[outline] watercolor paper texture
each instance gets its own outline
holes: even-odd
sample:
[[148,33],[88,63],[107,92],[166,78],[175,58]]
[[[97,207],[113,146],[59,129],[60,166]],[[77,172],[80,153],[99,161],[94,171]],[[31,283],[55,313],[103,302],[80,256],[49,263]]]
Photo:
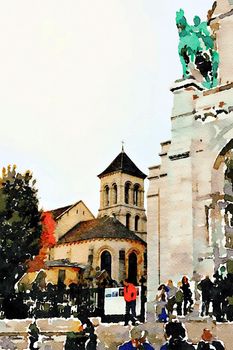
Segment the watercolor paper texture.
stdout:
[[[5,161],[0,183],[0,349],[88,350],[101,349],[163,349],[175,344],[177,349],[197,349],[208,342],[215,349],[231,349],[233,312],[233,49],[231,44],[233,33],[233,0],[220,0],[203,5],[199,1],[187,5],[185,1],[164,2],[160,8],[152,1],[94,1],[88,4],[81,1],[68,3],[51,1],[34,9],[22,1],[22,7],[16,4],[14,11],[6,4],[3,10],[6,16],[4,21],[9,41],[3,38],[2,69],[2,113],[4,117],[1,162]],[[91,175],[98,177],[95,186],[89,185]],[[35,20],[25,16],[25,12],[30,15],[34,12]],[[154,159],[156,149],[160,160]],[[26,165],[30,170],[20,171]],[[113,145],[117,140],[118,152]]]

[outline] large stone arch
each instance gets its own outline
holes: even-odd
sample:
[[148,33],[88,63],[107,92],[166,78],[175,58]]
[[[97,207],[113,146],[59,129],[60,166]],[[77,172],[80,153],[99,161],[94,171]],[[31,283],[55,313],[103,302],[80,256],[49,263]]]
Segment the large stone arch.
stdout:
[[212,168],[215,169],[216,163],[217,158],[224,153],[227,148],[231,145],[233,138],[233,132],[232,117],[231,119],[229,114],[226,120],[225,118],[220,124],[212,127],[212,130],[215,130],[214,134],[213,131],[211,137],[209,140],[208,146],[207,150],[209,151],[209,155],[210,155],[209,159],[212,165]]
[[227,258],[233,257],[233,137],[223,144],[223,146],[219,152],[213,163],[212,178],[211,177],[212,200],[209,213],[208,222],[209,222],[208,229],[212,238],[212,242],[214,249],[215,270],[220,264],[225,262]]

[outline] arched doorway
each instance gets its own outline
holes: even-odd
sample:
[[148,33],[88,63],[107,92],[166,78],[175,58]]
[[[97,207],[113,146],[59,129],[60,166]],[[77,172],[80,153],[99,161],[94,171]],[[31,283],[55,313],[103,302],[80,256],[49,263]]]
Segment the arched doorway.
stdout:
[[128,261],[128,279],[135,285],[137,285],[137,256],[135,252],[133,252],[129,254]]
[[101,253],[101,270],[106,270],[108,273],[111,278],[111,266],[112,262],[111,253],[110,255],[109,251],[106,250]]
[[209,236],[209,244],[213,246],[214,264],[214,269],[217,270],[222,263],[225,263],[228,258],[233,257],[233,140],[231,140],[221,151],[215,161],[213,169],[212,182],[212,201],[206,209],[207,211],[207,224]]

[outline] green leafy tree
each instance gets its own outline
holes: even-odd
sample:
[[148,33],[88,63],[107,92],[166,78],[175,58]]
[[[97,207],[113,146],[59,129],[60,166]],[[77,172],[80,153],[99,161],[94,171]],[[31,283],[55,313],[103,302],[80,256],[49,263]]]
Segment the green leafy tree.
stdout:
[[27,269],[27,262],[31,260],[39,251],[39,241],[41,233],[41,214],[38,208],[37,190],[35,186],[36,181],[34,180],[30,171],[27,171],[23,174],[16,172],[16,166],[8,166],[7,170],[3,168],[0,180],[0,294],[5,297],[13,293],[15,284]]

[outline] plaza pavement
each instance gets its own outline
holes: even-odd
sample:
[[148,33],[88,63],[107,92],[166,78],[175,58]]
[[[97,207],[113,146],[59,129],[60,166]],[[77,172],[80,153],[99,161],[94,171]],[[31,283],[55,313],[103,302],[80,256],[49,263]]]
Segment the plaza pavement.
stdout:
[[[37,324],[41,331],[40,341],[37,347],[41,350],[63,350],[66,337],[66,332],[77,331],[80,326],[79,319],[38,319]],[[204,328],[209,328],[215,336],[224,342],[226,350],[233,350],[233,324],[227,323],[215,324],[211,318],[200,318],[197,309],[184,318],[180,318],[180,321],[183,322],[187,330],[189,340],[195,344],[199,341]],[[28,334],[27,330],[29,325],[32,321],[30,318],[25,320],[0,320],[0,349],[9,350],[23,350],[28,348]],[[123,323],[101,323],[99,318],[91,318],[94,325],[98,340],[97,350],[116,350],[118,346],[129,339],[129,333],[132,328],[131,324],[125,327]],[[145,323],[136,326],[148,331],[148,339],[155,349],[159,350],[161,345],[165,342],[164,335],[164,323],[154,322],[154,314]]]

